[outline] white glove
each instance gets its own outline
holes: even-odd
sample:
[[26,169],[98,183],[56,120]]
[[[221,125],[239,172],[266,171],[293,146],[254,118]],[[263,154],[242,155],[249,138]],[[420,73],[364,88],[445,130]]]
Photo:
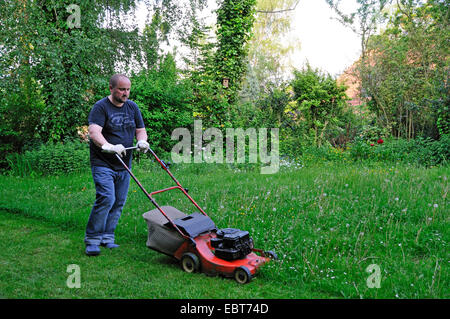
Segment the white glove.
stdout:
[[149,143],[144,140],[139,140],[136,145],[136,146],[140,152],[146,153],[149,149]]
[[109,143],[104,143],[106,144],[102,145],[102,151],[108,153],[116,153],[120,155],[122,157],[126,155],[126,151],[125,147],[121,144],[119,144],[113,145]]

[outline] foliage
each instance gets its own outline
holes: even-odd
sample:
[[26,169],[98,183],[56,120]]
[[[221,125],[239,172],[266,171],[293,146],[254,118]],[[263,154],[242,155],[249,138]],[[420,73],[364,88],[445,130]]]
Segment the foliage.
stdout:
[[40,85],[28,74],[24,74],[21,78],[16,78],[12,80],[13,86],[8,92],[5,87],[0,88],[0,113],[2,117],[2,121],[0,125],[0,167],[5,166],[5,154],[11,153],[20,149],[25,145],[32,143],[36,136],[37,127],[40,123],[40,119],[45,107],[45,103],[42,97]]
[[[437,4],[430,6],[433,1],[429,1],[423,5],[407,3],[401,5],[391,18],[389,26],[382,34],[372,37],[369,43],[370,57],[366,66],[367,72],[363,77],[363,83],[367,96],[371,98],[369,104],[378,116],[380,124],[390,129],[392,134],[398,137],[412,138],[422,135],[438,138],[437,125],[437,111],[445,106],[437,101],[447,98],[445,93],[436,90],[447,81],[448,72],[447,45],[442,42],[448,43],[449,37],[448,21],[440,21],[435,12]],[[438,110],[433,108],[429,100],[435,101]],[[447,14],[441,11],[440,15]]]
[[248,43],[248,70],[245,76],[242,90],[240,94],[243,98],[250,99],[261,94],[268,93],[272,87],[277,87],[282,86],[285,76],[289,71],[287,67],[290,61],[289,56],[295,48],[299,46],[300,41],[288,41],[284,35],[290,31],[294,9],[300,0],[257,0],[255,8],[255,20],[252,32],[252,36]]
[[89,148],[87,144],[77,141],[69,141],[64,143],[51,143],[43,144],[35,149],[25,151],[23,154],[12,153],[7,156],[7,160],[10,168],[9,173],[15,176],[58,175],[89,170]]
[[[362,37],[362,53],[355,72],[360,82],[360,94],[377,117],[377,126],[388,131],[390,135],[409,139],[422,136],[438,139],[440,135],[448,133],[449,119],[446,110],[448,106],[448,44],[450,32],[448,10],[448,3],[436,0],[419,1],[415,0],[388,1],[384,0],[361,0],[357,11],[350,15],[342,14],[337,5],[339,1],[326,0],[336,10],[344,23],[353,27],[359,22],[361,27],[355,29]],[[375,34],[381,21],[387,21],[386,26],[380,33]],[[388,4],[395,4],[389,8]]]
[[325,133],[332,127],[342,125],[341,119],[346,100],[348,99],[345,93],[346,87],[340,85],[329,75],[320,74],[319,70],[313,70],[309,65],[301,71],[294,71],[294,78],[291,83],[296,103],[290,111],[295,113],[299,120],[304,120],[306,123],[309,137],[315,146],[320,146],[325,143],[326,139]]
[[384,22],[385,18],[383,11],[393,0],[358,0],[356,1],[358,5],[356,11],[349,13],[344,12],[340,7],[340,0],[325,0],[332,9],[338,14],[338,18],[342,24],[349,27],[357,34],[361,37],[361,44],[362,60],[365,60],[365,56],[369,39],[376,32],[379,27],[380,23]]
[[151,146],[156,152],[160,150],[170,151],[171,147],[174,143],[171,139],[171,134],[174,129],[180,127],[191,127],[193,122],[191,101],[193,97],[191,89],[187,82],[178,79],[178,72],[172,55],[168,54],[161,62],[158,68],[143,71],[131,77],[132,87],[130,95],[130,99],[136,102],[141,110],[148,135],[148,139]]
[[450,139],[449,135],[444,135],[440,140],[436,141],[429,138],[418,138],[414,140],[398,139],[391,138],[380,145],[361,139],[356,139],[349,147],[349,158],[355,161],[393,163],[405,163],[429,167],[443,164],[447,164],[450,157]]
[[[217,23],[214,27],[207,26],[201,12],[208,4],[207,0],[163,1],[144,1],[150,11],[142,34],[123,15],[132,15],[137,0],[80,1],[81,27],[69,26],[69,1],[6,0],[0,8],[0,117],[0,168],[8,166],[18,168],[15,174],[23,175],[31,166],[20,153],[34,145],[50,145],[76,138],[79,127],[87,124],[87,115],[93,104],[108,94],[107,81],[113,72],[132,73],[131,97],[141,108],[152,145],[157,152],[167,152],[174,143],[169,136],[175,127],[190,128],[195,118],[203,119],[203,127],[279,128],[281,153],[294,158],[308,154],[317,159],[341,161],[345,159],[399,161],[402,153],[407,162],[428,166],[447,162],[448,154],[445,150],[450,130],[448,72],[448,44],[449,40],[448,3],[436,0],[357,0],[357,11],[348,14],[343,12],[338,1],[325,0],[336,11],[340,20],[361,36],[362,54],[355,71],[361,85],[359,89],[365,103],[357,108],[346,104],[345,88],[328,75],[309,67],[291,74],[283,74],[282,60],[292,47],[279,40],[290,24],[289,8],[299,0],[218,0]],[[188,51],[182,53],[183,71],[175,64],[177,48],[170,54],[163,54],[165,48],[175,36]],[[392,142],[370,147],[379,137]],[[367,119],[360,114],[363,108],[372,111]],[[355,140],[350,149],[346,148],[355,136],[360,137]],[[59,169],[43,168],[46,174]],[[380,22],[387,22],[380,33]],[[293,80],[283,81],[284,76],[291,76]],[[210,36],[211,30],[215,31],[216,39]],[[222,82],[229,78],[228,87]]]
[[21,151],[25,143],[33,139],[38,139],[44,142],[51,141],[57,142],[67,138],[77,137],[77,128],[86,124],[88,113],[92,105],[100,96],[104,96],[105,86],[111,74],[122,69],[118,62],[127,65],[140,54],[139,46],[135,46],[137,32],[125,23],[121,23],[120,15],[128,12],[135,6],[135,1],[130,0],[92,1],[83,0],[76,2],[80,9],[81,27],[73,27],[68,23],[71,13],[67,8],[73,1],[52,1],[48,0],[38,1],[25,0],[17,1],[6,0],[0,7],[1,24],[0,33],[0,68],[2,72],[0,79],[1,94],[1,117],[9,120],[0,124],[0,131],[2,142],[8,140],[4,148],[13,151]]
[[[254,20],[254,9],[256,0],[222,0],[217,11],[217,48],[214,59],[214,79],[221,85],[224,79],[229,79],[229,85],[226,94],[231,103],[235,100],[237,91],[240,89],[242,77],[246,70],[246,65],[245,60],[248,50],[246,43],[249,41]],[[224,110],[218,110],[220,114]]]

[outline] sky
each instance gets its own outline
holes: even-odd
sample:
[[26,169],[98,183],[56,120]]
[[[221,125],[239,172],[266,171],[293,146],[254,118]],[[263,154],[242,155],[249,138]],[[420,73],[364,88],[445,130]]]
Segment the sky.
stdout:
[[[292,13],[293,17],[291,24],[291,32],[287,37],[288,41],[300,42],[300,48],[293,52],[291,58],[291,66],[300,70],[307,62],[314,68],[318,68],[322,71],[327,72],[334,76],[338,76],[356,61],[360,54],[360,38],[347,27],[345,27],[338,21],[332,17],[336,18],[337,16],[324,0],[301,0]],[[217,8],[216,0],[209,0],[210,4],[204,14],[206,23],[215,23],[215,17],[211,10]],[[355,10],[356,6],[356,0],[343,0],[341,5],[344,12],[351,12]],[[137,13],[140,27],[144,25],[146,12],[145,8],[141,8]]]
[[[344,71],[358,59],[361,52],[360,38],[355,33],[335,19],[337,16],[329,7],[324,0],[300,0],[300,4],[296,7],[291,25],[292,29],[291,36],[300,40],[300,50],[294,53],[292,57],[293,67],[300,68],[308,61],[311,66],[322,70],[336,76]],[[356,0],[344,0],[342,3],[344,12],[351,12],[355,10],[356,6]]]

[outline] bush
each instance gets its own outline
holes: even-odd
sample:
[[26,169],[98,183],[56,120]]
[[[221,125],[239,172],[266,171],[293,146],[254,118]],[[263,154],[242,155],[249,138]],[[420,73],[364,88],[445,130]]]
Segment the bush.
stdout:
[[7,156],[10,174],[20,176],[35,175],[52,175],[65,174],[89,169],[89,148],[88,144],[77,141],[70,141],[72,142],[60,143],[55,144],[53,143],[43,144],[34,150],[27,151],[22,154],[14,153]]
[[400,162],[419,165],[428,167],[447,163],[450,155],[450,139],[449,135],[443,135],[440,140],[436,141],[429,138],[418,138],[413,140],[397,139],[387,139],[383,144],[371,143],[358,139],[351,144],[349,150],[351,159],[355,161],[386,162]]
[[179,81],[177,78],[177,71],[172,57],[169,54],[162,62],[158,70],[153,69],[139,73],[131,78],[132,84],[130,99],[137,103],[141,111],[147,132],[149,142],[153,150],[159,153],[163,151],[170,151],[175,142],[171,140],[171,135],[173,130],[180,127],[189,128],[193,125],[192,108],[190,103],[192,99],[192,91],[185,81]]

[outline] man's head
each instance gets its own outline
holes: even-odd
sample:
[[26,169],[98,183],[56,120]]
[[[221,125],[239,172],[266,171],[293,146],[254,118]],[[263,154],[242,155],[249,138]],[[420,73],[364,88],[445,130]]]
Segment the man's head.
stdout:
[[113,103],[118,106],[122,106],[125,103],[129,96],[130,92],[131,82],[128,77],[122,74],[114,74],[110,79],[109,86],[111,94],[112,103]]

